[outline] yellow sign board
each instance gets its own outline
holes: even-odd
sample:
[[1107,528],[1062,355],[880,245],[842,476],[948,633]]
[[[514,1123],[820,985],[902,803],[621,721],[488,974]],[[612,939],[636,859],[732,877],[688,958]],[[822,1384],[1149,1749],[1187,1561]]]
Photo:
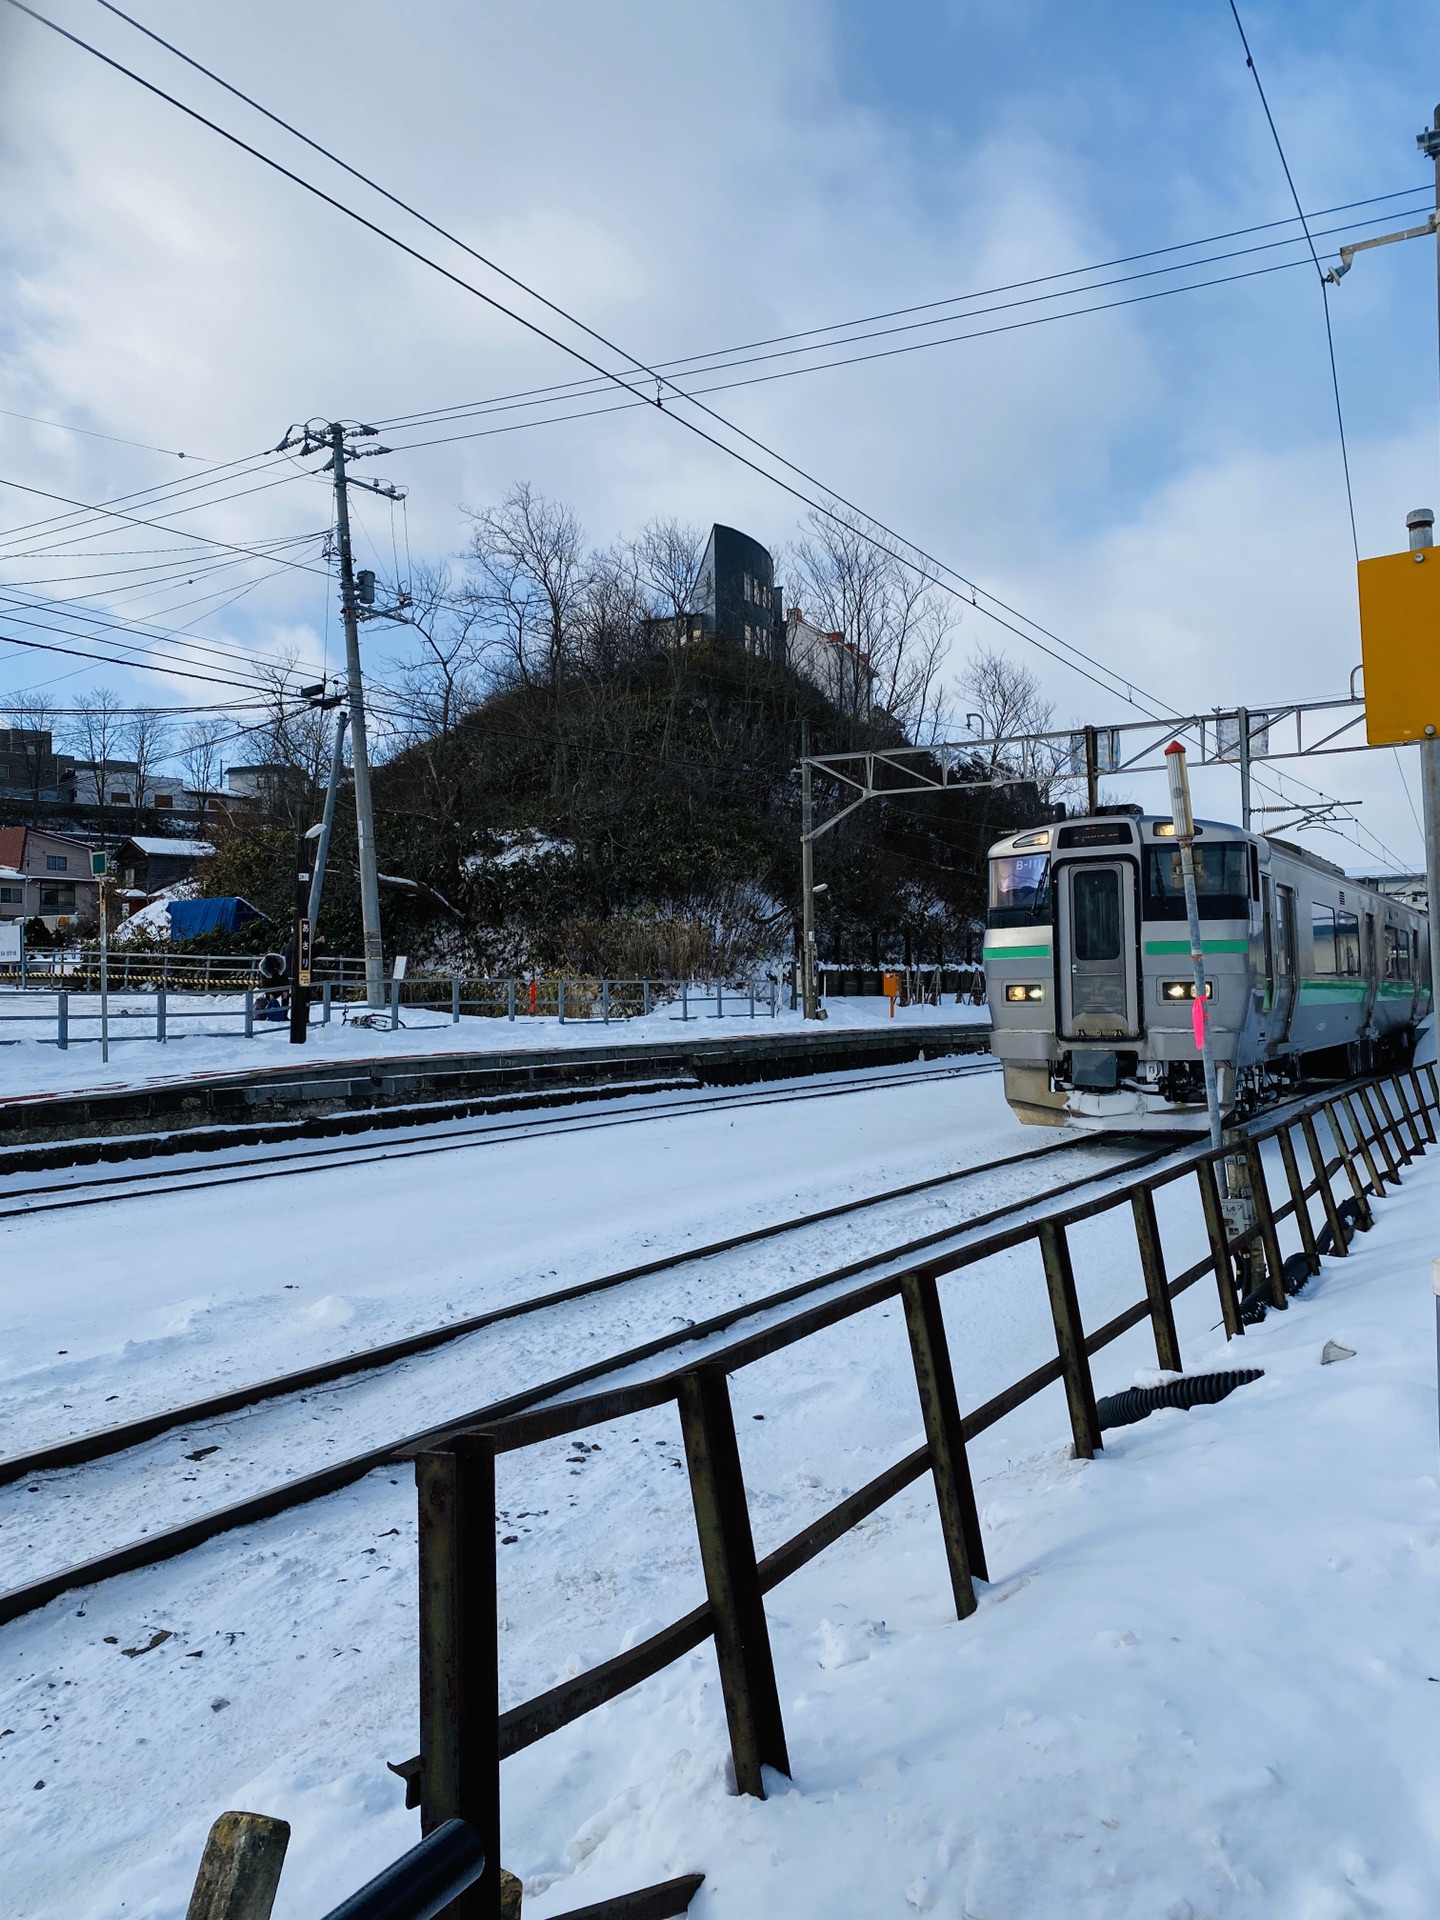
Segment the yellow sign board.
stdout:
[[1371,746],[1403,744],[1440,734],[1440,548],[1428,548],[1377,557],[1359,563],[1358,577],[1367,738]]

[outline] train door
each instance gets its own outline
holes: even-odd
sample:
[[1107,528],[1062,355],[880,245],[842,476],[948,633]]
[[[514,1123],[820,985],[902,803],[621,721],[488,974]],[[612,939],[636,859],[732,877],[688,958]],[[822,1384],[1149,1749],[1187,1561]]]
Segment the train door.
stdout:
[[1134,1038],[1140,1033],[1137,957],[1136,871],[1133,862],[1086,860],[1061,865],[1058,890],[1060,1015],[1062,1032],[1066,1037],[1104,1039]]
[[1373,1017],[1378,997],[1381,972],[1377,943],[1376,915],[1367,912],[1364,917],[1364,934],[1363,959],[1366,988],[1366,1025]]
[[1271,994],[1271,1018],[1268,1039],[1271,1046],[1281,1043],[1288,1037],[1295,1001],[1296,965],[1295,896],[1293,888],[1277,884],[1273,890],[1273,913],[1267,897],[1266,928]]

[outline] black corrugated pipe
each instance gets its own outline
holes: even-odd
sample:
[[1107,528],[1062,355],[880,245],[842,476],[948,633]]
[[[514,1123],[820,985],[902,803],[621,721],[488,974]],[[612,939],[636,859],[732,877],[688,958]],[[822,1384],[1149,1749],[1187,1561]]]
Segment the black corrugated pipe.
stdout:
[[1153,1411],[1163,1407],[1175,1407],[1187,1410],[1195,1405],[1217,1403],[1238,1387],[1263,1376],[1263,1368],[1207,1372],[1186,1376],[1152,1387],[1134,1387],[1100,1399],[1096,1404],[1100,1427],[1104,1429],[1137,1423]]

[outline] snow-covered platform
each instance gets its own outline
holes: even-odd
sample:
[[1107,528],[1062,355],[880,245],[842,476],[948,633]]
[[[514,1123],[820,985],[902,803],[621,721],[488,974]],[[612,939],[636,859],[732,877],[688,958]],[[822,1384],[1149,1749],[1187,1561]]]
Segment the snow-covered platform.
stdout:
[[[93,1043],[60,1049],[31,1040],[0,1050],[0,1144],[13,1145],[104,1134],[307,1118],[347,1110],[482,1099],[523,1104],[543,1095],[658,1081],[725,1084],[896,1064],[941,1054],[983,1051],[989,1034],[985,1007],[905,1007],[891,1019],[884,999],[832,1002],[825,1023],[806,1023],[795,1013],[718,1014],[708,1003],[691,1000],[687,1019],[673,1005],[628,1022],[461,1018],[406,1014],[400,1028],[312,1024],[305,1047],[292,1047],[284,1024],[258,1029],[253,1037],[185,1031],[182,1016],[171,1018],[172,1036],[164,1045],[148,1039],[113,1045],[108,1066]],[[72,1026],[86,1016],[72,1007]]]

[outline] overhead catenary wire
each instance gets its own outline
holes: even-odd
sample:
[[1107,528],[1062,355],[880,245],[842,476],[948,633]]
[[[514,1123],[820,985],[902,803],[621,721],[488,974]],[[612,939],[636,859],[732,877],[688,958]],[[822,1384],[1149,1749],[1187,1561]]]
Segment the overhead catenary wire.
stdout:
[[1358,534],[1349,459],[1337,367],[1327,284],[1281,139],[1238,11],[1237,0],[1227,0],[1277,154],[1309,248],[1321,295],[1332,390],[1340,447],[1354,559],[1359,562]]
[[[1135,694],[1173,714],[1173,707],[983,588],[953,567],[921,549],[795,463],[699,401],[656,370],[494,262],[284,120],[106,0],[98,0],[102,6],[377,193],[474,258],[657,383],[654,406],[707,443],[911,569],[919,578],[964,601],[1020,638],[1139,711],[1149,711]],[[8,0],[12,6],[85,51],[390,244],[579,361],[600,376],[632,393],[624,377],[480,288],[146,78],[20,0]],[[663,388],[827,496],[818,500],[687,417],[663,405]],[[877,530],[909,551],[897,552],[877,537]],[[857,528],[836,507],[868,523]],[[1297,210],[1309,241],[1309,229],[1297,199]],[[1047,647],[1037,634],[1055,644]]]
[[191,459],[210,465],[203,457],[130,439],[77,425],[73,423],[35,416],[9,409],[0,408],[0,417],[13,419],[141,450],[147,451],[182,460]]
[[[692,402],[702,414],[817,490],[818,499],[686,416],[664,405],[659,389],[668,386],[677,399],[690,399],[683,389],[485,257],[306,136],[295,136],[497,273],[658,383],[654,407],[688,432],[909,569],[920,579],[967,603],[990,620],[1108,693],[1145,713],[1148,707],[1132,698],[1134,683],[919,547],[759,439],[700,402]],[[7,0],[12,7],[83,50],[411,258],[630,393],[625,378],[532,319],[520,313],[158,85],[20,0]],[[250,106],[256,103],[167,42],[159,43]],[[255,109],[290,131],[289,125],[259,106]],[[907,552],[886,546],[882,534]],[[129,21],[153,40],[160,37]],[[847,513],[866,523],[857,527]]]

